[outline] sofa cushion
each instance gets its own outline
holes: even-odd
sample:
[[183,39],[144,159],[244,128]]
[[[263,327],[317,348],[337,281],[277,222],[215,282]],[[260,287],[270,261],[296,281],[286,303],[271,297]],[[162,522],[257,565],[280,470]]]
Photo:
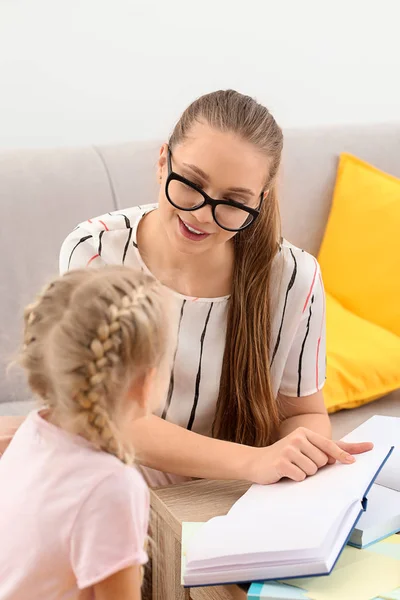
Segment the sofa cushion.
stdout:
[[334,412],[343,408],[353,408],[382,396],[400,387],[400,337],[376,325],[365,320],[346,309],[327,292],[327,379],[324,391],[325,402],[329,412]]
[[319,259],[327,291],[341,303],[341,305],[360,317],[400,336],[400,180],[379,170],[364,162],[348,154],[342,154],[340,160],[335,188],[332,208],[323,242],[320,250]]

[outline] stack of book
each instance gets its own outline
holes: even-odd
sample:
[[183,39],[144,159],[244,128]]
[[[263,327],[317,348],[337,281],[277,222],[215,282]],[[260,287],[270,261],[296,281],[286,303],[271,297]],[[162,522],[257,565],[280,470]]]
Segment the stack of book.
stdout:
[[[182,582],[188,587],[244,582],[266,582],[253,584],[249,592],[249,598],[313,598],[317,600],[357,599],[378,597],[377,593],[370,594],[376,588],[386,594],[400,585],[400,537],[394,535],[394,541],[377,542],[400,530],[400,445],[400,418],[375,416],[345,437],[344,441],[372,441],[375,445],[373,451],[357,456],[356,462],[350,465],[335,464],[326,466],[315,475],[300,483],[284,480],[269,486],[253,485],[245,495],[239,499],[226,516],[216,517],[204,524],[183,524],[183,553]],[[360,585],[356,596],[353,589],[349,595],[340,587],[345,580],[356,581],[360,571],[364,573],[363,584],[367,585],[369,596],[360,595]],[[366,581],[378,573],[384,573],[386,584],[382,589],[380,581]],[[326,592],[334,585],[336,596]],[[329,578],[316,576],[332,573]],[[348,577],[350,568],[353,577]]]

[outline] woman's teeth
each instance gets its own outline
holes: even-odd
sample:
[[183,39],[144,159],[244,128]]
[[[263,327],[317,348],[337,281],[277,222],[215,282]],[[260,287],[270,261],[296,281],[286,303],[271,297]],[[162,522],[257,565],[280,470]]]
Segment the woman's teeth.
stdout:
[[197,230],[193,228],[186,223],[184,223],[188,230],[193,233],[199,235],[203,235],[203,232]]

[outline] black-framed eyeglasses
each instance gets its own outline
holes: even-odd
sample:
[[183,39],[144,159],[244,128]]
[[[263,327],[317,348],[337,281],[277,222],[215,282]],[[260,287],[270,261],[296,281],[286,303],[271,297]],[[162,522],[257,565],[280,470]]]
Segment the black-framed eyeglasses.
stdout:
[[180,210],[187,211],[195,211],[206,205],[210,205],[213,217],[218,226],[227,231],[236,232],[243,230],[250,226],[260,214],[264,195],[264,190],[260,195],[258,208],[254,209],[234,200],[217,200],[213,199],[203,190],[199,186],[182,176],[176,173],[172,169],[172,155],[170,149],[168,149],[168,176],[166,181],[165,190],[166,196],[171,205]]

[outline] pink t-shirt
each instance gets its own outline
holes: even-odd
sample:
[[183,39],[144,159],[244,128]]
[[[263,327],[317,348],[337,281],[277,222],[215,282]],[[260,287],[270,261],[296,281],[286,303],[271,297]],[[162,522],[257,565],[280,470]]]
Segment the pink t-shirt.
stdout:
[[144,547],[147,533],[149,509],[149,493],[142,477],[136,469],[125,465],[114,456],[97,450],[85,439],[67,433],[44,420],[37,411],[33,411],[21,426],[0,461],[0,600],[88,600],[94,597],[92,585],[131,565],[144,563],[148,560]]

